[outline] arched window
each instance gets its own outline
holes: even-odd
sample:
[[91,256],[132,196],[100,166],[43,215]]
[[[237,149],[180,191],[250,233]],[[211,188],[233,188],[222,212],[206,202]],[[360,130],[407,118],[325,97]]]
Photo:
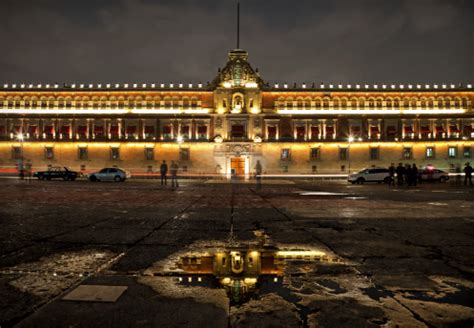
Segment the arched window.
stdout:
[[369,98],[368,105],[370,109],[373,109],[375,105],[374,101],[375,100],[371,98],[370,100]]
[[352,100],[351,98],[351,107],[352,109],[356,109],[357,107],[357,99],[353,98]]
[[392,108],[393,106],[393,102],[391,98],[387,98],[386,101],[386,107],[388,108]]
[[328,109],[329,107],[329,100],[328,98],[324,98],[323,101],[323,107],[324,109]]
[[376,107],[378,108],[382,108],[382,100],[381,98],[377,98],[376,103]]
[[364,108],[365,106],[365,99],[363,98],[359,98],[358,104],[359,106],[359,108]]
[[55,102],[55,98],[53,97],[49,97],[48,102],[48,108],[54,108]]
[[321,100],[322,99],[318,98],[316,99],[315,100],[315,107],[317,108],[321,108]]

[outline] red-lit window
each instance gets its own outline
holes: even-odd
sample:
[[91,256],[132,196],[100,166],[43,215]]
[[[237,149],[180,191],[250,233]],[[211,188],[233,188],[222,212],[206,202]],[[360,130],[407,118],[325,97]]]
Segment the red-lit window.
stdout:
[[451,125],[450,128],[450,132],[453,133],[459,133],[459,129],[458,129],[457,125]]
[[31,138],[32,137],[36,135],[38,130],[37,128],[38,127],[34,125],[30,125],[28,128],[28,132]]
[[95,126],[94,129],[94,135],[97,136],[103,136],[104,134],[104,127],[102,126]]
[[370,128],[371,136],[375,136],[377,137],[381,134],[380,133],[378,126],[371,126]]
[[70,133],[70,127],[69,125],[65,125],[61,127],[61,134],[66,136],[67,134],[67,137]]
[[49,125],[48,126],[44,126],[43,133],[47,136],[52,136],[54,131],[54,130],[53,126]]
[[5,133],[5,127],[4,126],[0,126],[0,135],[4,135]]
[[420,132],[422,136],[426,136],[430,134],[431,132],[430,128],[427,126],[422,126],[420,130]]
[[110,128],[110,133],[112,137],[118,137],[119,135],[119,126],[117,125],[112,125]]
[[303,126],[297,126],[296,129],[296,139],[299,140],[304,140],[305,138],[305,127]]
[[443,126],[436,126],[436,134],[437,136],[441,136],[443,135],[445,131]]
[[80,136],[86,136],[87,134],[87,126],[83,125],[79,126],[78,125],[77,132]]
[[144,127],[144,132],[146,137],[153,137],[155,133],[155,128],[154,126],[150,126],[148,125]]
[[330,136],[330,137],[334,136],[334,127],[332,126],[327,126],[326,129],[326,136]]
[[311,137],[312,139],[316,139],[318,138],[320,133],[319,128],[318,126],[312,126],[311,129]]

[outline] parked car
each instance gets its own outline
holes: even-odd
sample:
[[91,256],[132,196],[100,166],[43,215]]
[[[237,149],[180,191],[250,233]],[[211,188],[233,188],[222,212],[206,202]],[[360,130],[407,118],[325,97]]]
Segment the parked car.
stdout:
[[445,182],[449,180],[449,174],[446,172],[439,169],[437,169],[432,166],[428,166],[418,172],[418,179],[420,182],[424,181],[428,181],[432,182],[436,181],[441,182]]
[[98,181],[110,181],[121,182],[131,177],[131,175],[129,172],[119,168],[104,168],[99,171],[94,173],[89,174],[89,180],[93,182]]
[[78,172],[70,170],[66,167],[52,167],[45,171],[40,171],[34,172],[33,177],[37,177],[39,180],[43,180],[60,179],[73,181],[80,175]]
[[355,183],[360,184],[367,182],[389,183],[390,179],[389,170],[384,168],[372,168],[368,169],[364,169],[356,173],[349,174],[348,178],[348,182],[355,184]]

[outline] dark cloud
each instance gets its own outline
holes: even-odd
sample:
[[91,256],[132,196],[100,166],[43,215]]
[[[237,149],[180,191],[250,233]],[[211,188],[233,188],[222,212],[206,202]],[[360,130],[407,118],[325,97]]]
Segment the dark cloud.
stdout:
[[[135,82],[207,81],[212,79],[218,68],[225,64],[227,52],[235,47],[235,1],[209,0],[162,1],[154,0],[90,0],[72,1],[50,0],[2,0],[0,4],[0,37],[2,44],[0,55],[0,80],[7,82]],[[249,51],[251,64],[259,69],[266,81],[354,83],[393,82],[473,82],[474,78],[474,20],[474,4],[468,0],[356,0],[263,1],[241,1],[241,47]]]

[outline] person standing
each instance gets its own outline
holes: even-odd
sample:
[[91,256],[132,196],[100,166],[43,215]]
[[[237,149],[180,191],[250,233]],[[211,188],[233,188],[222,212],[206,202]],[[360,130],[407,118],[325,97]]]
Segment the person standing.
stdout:
[[18,159],[17,166],[19,177],[22,181],[23,180],[25,175],[24,165],[24,161],[22,157],[21,157]]
[[417,185],[418,177],[418,169],[415,163],[413,163],[412,168],[412,183],[415,187]]
[[397,179],[397,184],[398,186],[402,186],[404,182],[404,178],[405,170],[402,164],[403,163],[399,163],[396,169]]
[[167,165],[165,160],[164,159],[160,167],[161,183],[162,187],[164,185],[167,185],[167,177],[168,165]]
[[171,179],[172,187],[174,188],[178,188],[179,186],[177,178],[178,170],[179,169],[178,164],[177,164],[173,161],[172,160],[170,167]]
[[395,175],[396,169],[393,162],[390,166],[389,169],[389,186],[394,186],[395,184]]
[[257,190],[259,190],[261,189],[261,180],[262,170],[262,166],[259,159],[257,162],[255,168],[256,187]]
[[473,168],[471,167],[469,162],[465,164],[464,173],[465,173],[464,184],[465,185],[467,185],[468,180],[469,181],[469,185],[473,186],[472,185],[472,178]]
[[25,168],[26,176],[28,183],[31,183],[32,173],[32,165],[31,160],[28,159],[26,163]]

